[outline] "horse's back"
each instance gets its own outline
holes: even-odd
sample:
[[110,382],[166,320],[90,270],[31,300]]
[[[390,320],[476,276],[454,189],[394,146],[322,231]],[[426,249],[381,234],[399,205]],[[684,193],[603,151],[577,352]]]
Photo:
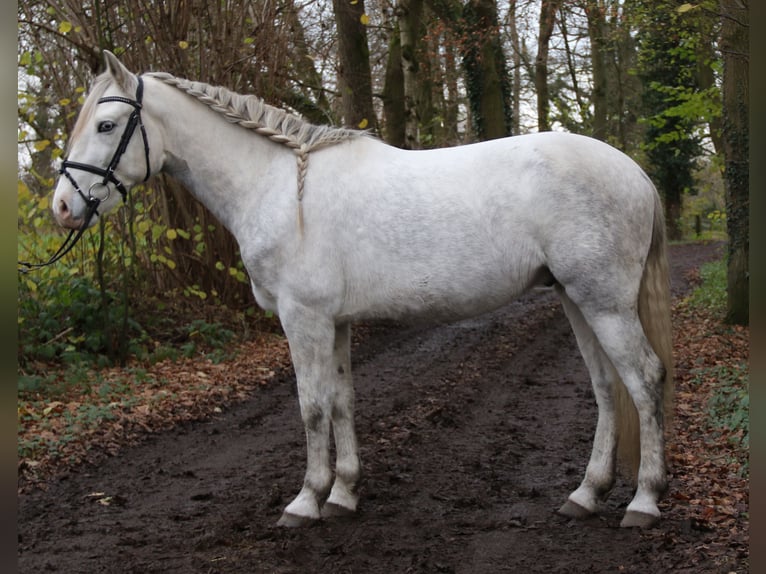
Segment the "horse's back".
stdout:
[[[599,219],[601,210],[617,213],[653,205],[654,188],[639,166],[625,154],[603,142],[588,137],[562,132],[545,132],[499,139],[456,147],[422,151],[402,151],[368,138],[348,143],[349,154],[342,153],[336,161],[344,162],[345,173],[340,173],[330,164],[327,175],[326,201],[344,203],[346,208],[365,210],[382,209],[381,218],[392,209],[397,209],[397,219],[409,225],[419,222],[428,229],[431,220],[448,217],[457,225],[465,221],[471,225],[472,214],[499,223],[504,216],[521,224],[531,220],[544,222],[551,218],[562,220],[585,216],[590,219]],[[458,216],[455,211],[462,211],[466,218]]]
[[[509,138],[454,148],[417,152],[398,150],[372,140],[349,142],[334,161],[329,149],[318,156],[334,166],[313,162],[305,204],[308,257],[324,264],[327,277],[343,295],[337,312],[344,317],[424,315],[437,318],[470,316],[504,304],[538,282],[568,280],[568,276],[608,265],[621,258],[635,258],[637,244],[648,243],[651,232],[652,186],[639,167],[624,154],[596,140],[568,134],[545,133]],[[337,171],[337,161],[343,161],[344,171]],[[318,194],[312,198],[312,183]]]

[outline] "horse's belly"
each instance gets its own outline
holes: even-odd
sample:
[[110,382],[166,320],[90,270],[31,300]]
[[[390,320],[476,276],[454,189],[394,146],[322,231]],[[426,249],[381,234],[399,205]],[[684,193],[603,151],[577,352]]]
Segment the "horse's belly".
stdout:
[[512,273],[490,268],[478,273],[473,271],[448,276],[438,273],[424,273],[398,277],[382,277],[363,288],[348,288],[341,319],[352,320],[377,318],[425,321],[449,321],[475,316],[495,309],[509,302],[534,285],[552,282],[550,274],[544,266],[521,273],[519,269]]

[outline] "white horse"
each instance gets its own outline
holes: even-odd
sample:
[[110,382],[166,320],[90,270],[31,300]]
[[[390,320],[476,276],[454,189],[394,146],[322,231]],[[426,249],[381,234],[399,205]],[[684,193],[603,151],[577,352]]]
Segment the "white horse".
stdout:
[[[301,491],[284,510],[279,525],[293,526],[357,510],[360,472],[349,352],[350,324],[360,319],[383,318],[452,320],[474,316],[501,306],[536,284],[555,285],[592,379],[599,411],[592,453],[582,482],[559,510],[568,517],[583,517],[596,512],[614,484],[618,450],[632,460],[636,490],[621,525],[648,527],[659,521],[658,501],[667,487],[663,411],[672,388],[668,266],[661,202],[650,180],[630,158],[600,141],[564,133],[539,133],[432,151],[403,151],[357,131],[311,125],[256,98],[162,73],[134,75],[106,51],[106,71],[94,81],[74,129],[53,199],[53,213],[62,227],[86,228],[125,198],[130,187],[162,171],[180,180],[235,236],[259,306],[278,315],[289,342],[307,441],[307,467]],[[330,429],[336,444],[335,472],[330,465]]]

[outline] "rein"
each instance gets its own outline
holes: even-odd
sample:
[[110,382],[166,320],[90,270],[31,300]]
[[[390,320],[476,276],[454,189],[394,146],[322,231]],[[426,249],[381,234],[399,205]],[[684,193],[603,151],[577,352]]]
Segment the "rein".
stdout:
[[[138,84],[135,99],[118,96],[108,96],[100,98],[96,103],[117,102],[124,103],[133,107],[133,111],[129,117],[117,148],[111,159],[109,165],[105,168],[67,160],[63,161],[59,173],[67,178],[78,194],[82,197],[86,204],[86,211],[83,223],[78,229],[72,229],[59,249],[45,263],[32,263],[19,261],[20,272],[24,273],[50,265],[58,261],[68,253],[80,239],[87,228],[94,215],[98,215],[98,208],[101,202],[109,198],[111,191],[109,184],[113,184],[122,196],[123,202],[127,202],[128,191],[124,184],[114,175],[120,160],[127,148],[136,127],[140,127],[144,147],[146,167],[146,173],[142,183],[147,181],[151,175],[150,167],[149,146],[145,128],[141,119],[141,114],[143,94],[143,79],[137,75]],[[85,194],[69,170],[79,170],[95,174],[103,177],[102,181],[93,183]],[[98,197],[93,194],[94,189],[99,187],[106,188],[106,194],[102,197]]]

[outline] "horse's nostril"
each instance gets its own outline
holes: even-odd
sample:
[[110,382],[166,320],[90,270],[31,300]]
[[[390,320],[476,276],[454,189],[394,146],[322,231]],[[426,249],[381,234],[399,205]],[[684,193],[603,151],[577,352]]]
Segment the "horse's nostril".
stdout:
[[69,211],[68,205],[65,200],[61,200],[59,204],[59,211],[62,216],[66,215],[70,212]]

